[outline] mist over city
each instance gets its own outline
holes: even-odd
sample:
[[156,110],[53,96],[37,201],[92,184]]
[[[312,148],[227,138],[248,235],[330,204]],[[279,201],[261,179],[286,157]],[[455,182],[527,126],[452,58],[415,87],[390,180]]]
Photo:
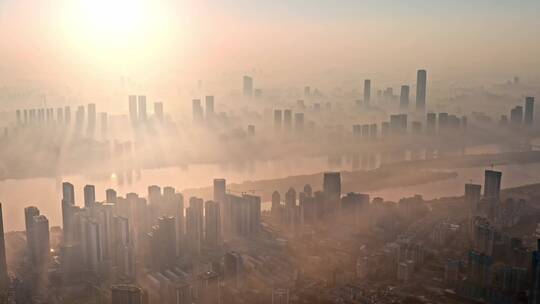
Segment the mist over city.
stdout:
[[298,1],[86,0],[0,0],[0,304],[170,304],[447,303],[540,304],[540,115],[537,102],[540,95],[540,3],[533,0]]

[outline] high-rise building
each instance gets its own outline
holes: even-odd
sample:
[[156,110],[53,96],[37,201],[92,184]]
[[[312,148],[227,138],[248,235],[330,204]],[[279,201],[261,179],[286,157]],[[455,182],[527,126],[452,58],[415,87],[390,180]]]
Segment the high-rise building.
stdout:
[[277,109],[275,110],[274,111],[274,125],[276,130],[281,130],[282,124],[282,111]]
[[145,95],[139,95],[137,98],[138,102],[137,103],[138,107],[137,112],[138,110],[138,118],[140,122],[145,122],[147,119],[147,110],[146,105],[147,99]]
[[407,112],[409,104],[409,93],[410,89],[408,85],[403,85],[401,86],[400,97],[400,110],[403,112]]
[[29,252],[32,260],[34,260],[33,256],[32,255],[34,251],[33,247],[34,245],[33,229],[33,225],[34,223],[33,218],[40,215],[40,212],[38,208],[33,206],[29,206],[31,207],[27,207],[24,209],[25,217],[25,221],[26,235],[28,252]]
[[514,125],[519,125],[523,123],[523,107],[521,106],[517,106],[511,110],[510,117],[510,122]]
[[278,191],[274,191],[272,194],[271,207],[271,212],[273,215],[277,215],[279,212],[281,204],[281,197],[279,192]]
[[71,121],[71,113],[70,108],[71,107],[67,106],[65,107],[64,108],[64,121],[66,125],[69,125]]
[[111,304],[146,304],[144,300],[144,293],[142,289],[134,285],[113,285],[111,288]]
[[117,192],[113,189],[107,189],[106,192],[106,203],[111,204],[115,204],[117,201]]
[[33,222],[31,226],[31,238],[32,246],[30,246],[31,250],[32,250],[31,255],[35,266],[39,268],[47,266],[49,260],[50,254],[49,220],[43,215],[33,216],[32,220]]
[[221,224],[220,207],[218,203],[213,201],[207,201],[205,204],[205,215],[204,219],[205,223],[205,242],[207,247],[211,249],[217,249],[221,243]]
[[89,136],[93,136],[95,131],[96,121],[96,105],[92,103],[91,103],[87,105],[87,133]]
[[534,97],[526,97],[525,107],[524,122],[525,125],[529,126],[533,124],[534,114]]
[[417,79],[416,100],[416,110],[421,112],[425,111],[426,103],[426,99],[427,77],[427,72],[424,70],[418,70],[417,73]]
[[137,98],[137,96],[135,95],[130,95],[128,96],[129,102],[129,114],[130,120],[133,124],[137,122],[138,120]]
[[67,202],[73,205],[75,204],[74,186],[70,183],[68,182],[64,182],[62,185],[63,192],[63,196],[62,200]]
[[533,303],[537,304],[540,303],[540,238],[537,241],[537,247],[535,251],[534,250],[532,254],[531,273],[531,286],[529,303]]
[[207,120],[211,120],[214,115],[214,96],[213,96],[210,95],[205,97],[205,108],[206,118]]
[[255,125],[251,125],[251,124],[247,126],[247,136],[251,137],[255,136]]
[[311,87],[309,86],[305,86],[304,89],[304,97],[310,97],[311,95]]
[[214,179],[213,182],[213,201],[217,202],[218,203],[223,203],[225,202],[226,188],[226,180],[224,179]]
[[102,112],[101,114],[100,112],[100,120],[101,132],[102,138],[106,138],[107,136],[106,137],[108,130],[108,115],[106,112]]
[[295,189],[291,187],[288,190],[285,194],[285,205],[287,209],[291,209],[296,207],[297,205],[297,197]]
[[151,232],[148,233],[150,250],[150,259],[152,268],[156,271],[164,271],[174,266],[176,261],[176,223],[174,217],[166,216],[158,218],[158,224],[153,227]]
[[114,226],[114,234],[113,238],[114,246],[114,262],[117,268],[118,277],[123,278],[133,278],[135,274],[135,266],[133,252],[133,243],[128,218],[117,216],[113,218]]
[[331,211],[339,208],[341,201],[341,178],[339,172],[325,172],[323,179],[323,191],[325,195],[326,199],[326,206],[325,210],[330,210]]
[[364,82],[364,103],[365,105],[369,105],[370,104],[371,92],[371,80],[369,79],[365,79]]
[[437,119],[437,114],[435,113],[427,113],[426,118],[426,132],[431,134],[435,133],[436,129]]
[[0,202],[0,294],[5,294],[9,286],[9,279],[7,271],[6,250],[5,244],[5,240],[3,220],[2,204]]
[[186,210],[186,235],[188,246],[190,250],[193,255],[199,255],[201,252],[201,247],[204,240],[204,208],[203,199],[191,197],[189,201],[189,206]]
[[486,170],[485,173],[484,196],[485,199],[498,201],[499,199],[500,194],[501,184],[502,173],[497,171],[490,170]]
[[469,209],[471,214],[473,215],[476,213],[477,209],[477,205],[481,198],[481,185],[473,184],[465,184],[465,202]]
[[224,274],[227,285],[231,286],[236,289],[241,288],[243,283],[243,261],[242,257],[239,253],[232,251],[225,253],[224,262]]
[[243,76],[243,95],[246,97],[252,97],[253,95],[253,81],[252,77],[248,76]]
[[158,122],[163,122],[164,118],[163,102],[155,102],[154,105],[154,113],[155,117]]
[[101,232],[99,224],[95,219],[89,218],[85,219],[83,218],[84,231],[84,235],[83,239],[85,243],[83,249],[84,256],[86,257],[85,262],[88,269],[94,273],[99,273],[101,269],[102,261],[103,263],[103,253],[102,246],[105,236]]
[[304,129],[304,113],[295,113],[295,130],[298,132],[302,132]]
[[203,120],[204,115],[204,111],[201,104],[201,100],[199,99],[193,99],[192,102],[192,109],[193,121],[197,123],[201,123]]
[[95,194],[95,186],[93,185],[85,185],[84,188],[84,204],[85,208],[91,208],[95,205],[96,201]]
[[285,131],[289,133],[292,128],[292,110],[288,109],[285,109],[283,113],[284,114],[283,119],[283,123]]

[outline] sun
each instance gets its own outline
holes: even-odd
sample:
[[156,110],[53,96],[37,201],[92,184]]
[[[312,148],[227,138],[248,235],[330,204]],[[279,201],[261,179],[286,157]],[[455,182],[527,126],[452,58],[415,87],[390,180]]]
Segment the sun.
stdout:
[[152,26],[151,21],[152,21],[150,1],[124,0],[81,0],[76,2],[78,6],[76,15],[78,16],[81,28],[86,34],[97,35],[103,35],[116,38],[128,37],[148,30]]
[[72,47],[81,57],[92,60],[91,63],[111,68],[115,65],[128,66],[152,56],[157,56],[166,46],[167,41],[172,37],[169,22],[169,12],[162,1],[152,0],[69,0],[67,5],[65,30]]

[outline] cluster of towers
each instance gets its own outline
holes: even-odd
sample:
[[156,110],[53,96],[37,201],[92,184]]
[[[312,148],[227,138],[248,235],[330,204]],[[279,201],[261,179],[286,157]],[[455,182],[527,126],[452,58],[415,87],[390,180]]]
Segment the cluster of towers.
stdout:
[[[65,107],[58,107],[55,112],[55,108],[28,109],[20,109],[16,110],[17,125],[22,126],[34,126],[53,125],[70,126],[72,120],[71,109],[70,105]],[[77,107],[76,109],[73,128],[75,133],[81,133],[86,127],[86,134],[92,138],[95,134],[96,130],[98,113],[96,111],[96,105],[93,103],[89,103],[86,107],[82,105]],[[102,135],[105,135],[108,129],[108,113],[106,112],[99,113],[100,126]]]
[[[417,70],[416,93],[416,97],[415,110],[421,113],[425,112],[426,106],[427,75],[426,70]],[[401,87],[399,101],[400,111],[407,112],[409,107],[410,93],[410,87],[407,85],[402,85]],[[367,78],[364,82],[363,104],[368,107],[371,103],[372,95],[371,80]],[[392,95],[392,89],[390,88],[384,91],[379,91],[377,95],[385,96]]]
[[[147,111],[147,99],[146,95],[128,95],[129,107],[129,116],[130,120],[133,125],[142,124],[146,123],[149,119],[149,115]],[[154,115],[155,119],[159,122],[164,122],[164,108],[162,102],[154,102]]]
[[[105,278],[121,284],[113,288],[113,297],[125,297],[137,294],[139,289],[128,287],[139,281],[141,273],[152,272],[145,277],[151,286],[160,273],[174,272],[184,261],[222,253],[224,241],[238,238],[247,239],[256,237],[260,231],[261,221],[261,199],[257,196],[245,194],[239,196],[227,193],[225,179],[215,179],[214,184],[214,199],[208,201],[195,197],[190,198],[188,207],[184,209],[184,197],[172,187],[149,186],[147,199],[140,197],[135,193],[129,193],[124,197],[119,197],[114,189],[106,189],[106,201],[96,202],[95,187],[91,185],[84,186],[84,206],[76,205],[74,186],[69,183],[63,183],[62,213],[63,225],[63,237],[60,249],[60,262],[63,276],[72,279],[83,273],[91,274],[96,282],[100,282]],[[49,249],[48,222],[35,207],[29,207],[24,211],[27,219],[29,246],[36,263],[40,263]],[[225,266],[228,270],[228,276],[237,279],[235,273],[240,274],[241,257],[235,253],[227,252]],[[198,282],[206,284],[204,288],[214,288],[220,279],[214,271],[206,271],[198,274]],[[204,291],[198,295],[199,303],[217,303],[211,299],[203,300],[212,293]],[[171,285],[181,281],[179,273],[178,278],[169,280]],[[155,299],[162,296],[151,291],[149,297]]]

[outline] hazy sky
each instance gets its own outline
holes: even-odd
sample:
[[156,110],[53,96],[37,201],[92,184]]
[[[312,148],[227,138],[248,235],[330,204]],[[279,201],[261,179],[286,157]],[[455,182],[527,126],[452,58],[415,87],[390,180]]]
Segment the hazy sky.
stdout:
[[322,0],[316,1],[232,1],[86,0],[0,0],[0,80],[9,82],[19,78],[34,78],[60,81],[115,78],[125,74],[144,81],[173,81],[177,78],[204,78],[223,72],[257,69],[294,71],[304,73],[331,68],[368,74],[377,72],[400,75],[408,74],[420,67],[441,74],[475,73],[501,76],[518,74],[536,76],[540,66],[540,17],[540,2],[536,0],[479,0],[339,1]]

